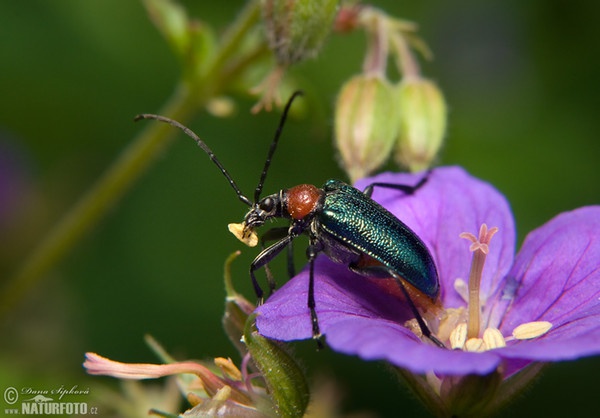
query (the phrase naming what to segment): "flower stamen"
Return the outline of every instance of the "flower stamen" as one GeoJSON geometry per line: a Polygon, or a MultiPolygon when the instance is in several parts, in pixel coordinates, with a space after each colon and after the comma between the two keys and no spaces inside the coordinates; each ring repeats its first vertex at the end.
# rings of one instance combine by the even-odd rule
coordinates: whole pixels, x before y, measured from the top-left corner
{"type": "Polygon", "coordinates": [[[479,352],[506,347],[508,341],[533,339],[541,336],[548,332],[552,326],[551,322],[543,321],[537,321],[525,323],[518,326],[512,331],[512,335],[504,337],[498,328],[486,328],[480,336],[479,330],[480,326],[481,306],[479,292],[483,269],[490,246],[491,239],[498,230],[498,227],[488,228],[486,224],[482,224],[478,236],[468,232],[461,233],[460,237],[471,241],[469,249],[473,254],[468,283],[458,277],[454,282],[454,289],[467,304],[467,317],[462,317],[459,311],[454,312],[446,311],[446,317],[440,321],[440,331],[444,328],[451,348],[471,352],[479,352]]]}
{"type": "Polygon", "coordinates": [[[486,350],[485,344],[482,338],[470,338],[465,342],[464,349],[465,351],[472,352],[482,352],[486,350]]]}
{"type": "Polygon", "coordinates": [[[450,334],[449,340],[452,349],[462,349],[465,345],[467,337],[467,327],[466,323],[459,323],[453,330],[450,334]]]}
{"type": "Polygon", "coordinates": [[[467,324],[463,322],[457,325],[455,329],[451,333],[449,338],[452,349],[457,349],[472,352],[480,352],[505,347],[507,339],[503,336],[499,330],[495,328],[487,328],[483,333],[482,338],[467,338],[467,324]]]}
{"type": "Polygon", "coordinates": [[[471,352],[481,352],[494,349],[506,347],[506,342],[508,341],[532,339],[537,338],[547,333],[552,328],[552,323],[545,321],[535,321],[518,325],[512,332],[512,336],[504,337],[498,328],[487,328],[483,333],[482,338],[474,337],[468,339],[467,332],[468,325],[464,322],[459,323],[451,332],[449,338],[451,348],[471,352]]]}
{"type": "Polygon", "coordinates": [[[229,378],[236,381],[240,381],[242,379],[242,375],[241,371],[237,368],[230,358],[219,357],[214,359],[215,365],[220,368],[223,374],[229,378]]]}
{"type": "Polygon", "coordinates": [[[552,327],[552,323],[545,321],[535,321],[522,324],[518,326],[513,330],[512,334],[512,338],[518,340],[523,340],[536,338],[541,336],[547,333],[552,327]]]}
{"type": "Polygon", "coordinates": [[[482,338],[485,344],[486,350],[489,350],[497,348],[501,348],[506,346],[506,341],[504,337],[501,333],[497,328],[487,328],[484,332],[482,338]]]}
{"type": "Polygon", "coordinates": [[[468,290],[468,318],[467,339],[476,338],[479,336],[480,320],[480,301],[479,297],[481,277],[487,254],[489,253],[489,244],[494,234],[498,231],[497,226],[489,229],[486,224],[481,224],[478,238],[472,233],[465,232],[461,233],[459,237],[471,240],[470,251],[474,253],[473,256],[469,275],[468,290]]]}

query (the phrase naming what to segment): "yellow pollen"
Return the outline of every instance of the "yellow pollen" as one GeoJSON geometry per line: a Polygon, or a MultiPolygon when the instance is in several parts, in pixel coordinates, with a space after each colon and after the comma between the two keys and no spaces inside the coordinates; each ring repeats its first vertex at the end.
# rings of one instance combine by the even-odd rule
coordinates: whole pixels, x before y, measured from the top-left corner
{"type": "Polygon", "coordinates": [[[258,237],[256,233],[253,229],[247,229],[244,223],[229,223],[228,226],[229,231],[237,238],[242,242],[248,246],[253,247],[258,244],[258,237]]]}
{"type": "Polygon", "coordinates": [[[423,335],[420,326],[418,325],[418,321],[415,319],[410,319],[403,324],[407,328],[418,337],[422,339],[423,335]]]}
{"type": "MultiPolygon", "coordinates": [[[[459,324],[467,322],[467,311],[463,306],[458,308],[448,308],[444,310],[440,315],[439,313],[437,320],[438,325],[436,335],[441,341],[450,341],[450,335],[459,324]]],[[[431,321],[435,323],[436,321],[431,321]]]]}

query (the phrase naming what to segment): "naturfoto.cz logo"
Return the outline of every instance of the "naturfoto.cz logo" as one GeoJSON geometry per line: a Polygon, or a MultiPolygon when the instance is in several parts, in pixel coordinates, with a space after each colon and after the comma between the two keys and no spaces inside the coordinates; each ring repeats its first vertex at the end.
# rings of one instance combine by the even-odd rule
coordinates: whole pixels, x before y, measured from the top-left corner
{"type": "Polygon", "coordinates": [[[4,390],[4,403],[10,407],[4,409],[6,415],[77,415],[98,414],[97,407],[89,407],[86,402],[73,402],[71,397],[78,396],[89,395],[89,388],[81,389],[76,385],[69,387],[62,386],[51,389],[37,389],[30,387],[23,387],[19,390],[14,387],[9,387],[4,390]],[[17,402],[20,402],[20,408],[18,408],[17,402]],[[69,399],[63,399],[66,395],[69,399]]]}

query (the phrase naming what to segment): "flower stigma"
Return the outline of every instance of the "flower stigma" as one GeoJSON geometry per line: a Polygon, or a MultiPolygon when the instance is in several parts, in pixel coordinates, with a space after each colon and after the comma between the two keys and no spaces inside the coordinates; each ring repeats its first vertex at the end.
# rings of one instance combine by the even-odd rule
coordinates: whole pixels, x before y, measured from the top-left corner
{"type": "Polygon", "coordinates": [[[469,275],[468,290],[468,315],[467,338],[476,338],[479,336],[481,305],[479,297],[481,280],[483,269],[487,255],[489,252],[489,245],[494,234],[499,230],[496,226],[489,230],[486,224],[481,224],[478,238],[473,233],[463,232],[459,236],[472,242],[469,249],[473,254],[472,262],[469,275]]]}

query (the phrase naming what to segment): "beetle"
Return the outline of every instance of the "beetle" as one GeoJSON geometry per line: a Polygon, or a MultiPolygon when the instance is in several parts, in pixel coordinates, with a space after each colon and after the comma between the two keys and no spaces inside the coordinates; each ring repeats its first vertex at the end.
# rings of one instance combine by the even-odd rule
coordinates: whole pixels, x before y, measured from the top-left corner
{"type": "MultiPolygon", "coordinates": [[[[432,300],[439,296],[439,282],[437,270],[432,257],[423,241],[405,224],[370,197],[376,187],[394,189],[407,194],[412,194],[425,184],[428,178],[428,172],[415,186],[385,183],[371,183],[363,192],[339,180],[328,180],[321,188],[308,184],[301,184],[261,198],[262,189],[288,113],[294,99],[302,93],[298,91],[294,93],[286,104],[273,140],[270,146],[261,175],[252,200],[242,193],[234,180],[212,151],[193,131],[176,121],[162,116],[151,114],[139,114],[134,120],[152,119],[167,123],[180,129],[194,140],[220,170],[234,190],[239,200],[250,207],[241,224],[230,224],[230,231],[248,245],[253,246],[258,242],[255,231],[269,220],[282,218],[290,221],[289,227],[270,229],[262,238],[263,249],[250,264],[249,273],[260,304],[263,300],[264,293],[254,273],[261,268],[268,269],[268,263],[285,249],[289,249],[288,268],[292,276],[291,244],[299,235],[308,234],[309,242],[306,253],[309,265],[309,284],[307,305],[310,311],[313,337],[321,347],[321,333],[315,308],[314,287],[314,263],[318,254],[323,253],[335,262],[346,265],[351,271],[367,277],[394,279],[404,296],[424,336],[440,347],[445,347],[430,331],[407,290],[406,282],[432,300]],[[265,241],[276,241],[265,248],[265,241]]],[[[275,289],[275,282],[267,269],[267,279],[270,295],[275,289]]]]}

